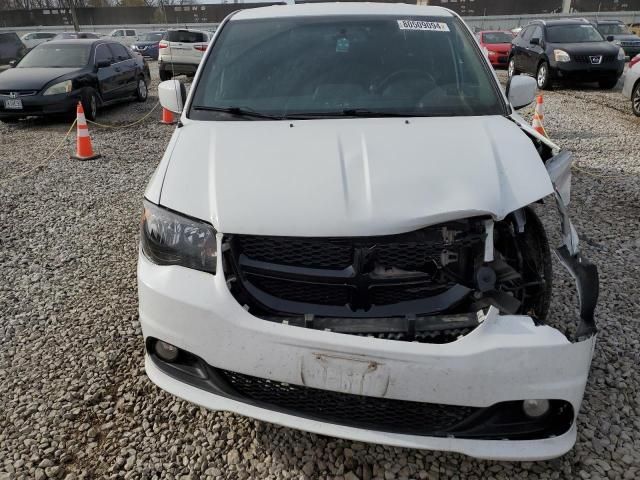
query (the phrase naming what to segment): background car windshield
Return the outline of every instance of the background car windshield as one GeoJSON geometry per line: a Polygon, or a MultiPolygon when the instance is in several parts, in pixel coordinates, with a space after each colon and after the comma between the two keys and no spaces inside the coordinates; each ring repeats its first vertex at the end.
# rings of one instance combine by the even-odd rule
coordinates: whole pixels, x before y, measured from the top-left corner
{"type": "Polygon", "coordinates": [[[604,35],[611,35],[630,34],[630,33],[626,26],[621,24],[600,24],[598,30],[604,35]]]}
{"type": "Polygon", "coordinates": [[[475,42],[460,21],[454,18],[376,16],[305,17],[231,21],[224,27],[205,66],[200,80],[197,84],[191,111],[192,118],[210,119],[229,118],[223,114],[203,111],[203,107],[240,107],[276,116],[300,115],[321,116],[350,109],[372,110],[394,114],[422,116],[489,115],[506,113],[504,103],[475,42]]]}
{"type": "Polygon", "coordinates": [[[159,41],[163,38],[163,33],[147,33],[142,36],[142,41],[147,41],[152,42],[159,41]]]}
{"type": "Polygon", "coordinates": [[[513,35],[509,33],[505,32],[488,32],[483,34],[483,43],[488,44],[492,44],[511,43],[513,39],[513,35]]]}
{"type": "Polygon", "coordinates": [[[549,26],[547,29],[547,41],[553,43],[570,43],[595,42],[604,41],[604,38],[592,25],[582,24],[577,25],[567,25],[549,26]]]}
{"type": "Polygon", "coordinates": [[[79,45],[58,45],[42,44],[26,55],[16,67],[22,68],[39,67],[58,67],[65,68],[86,66],[89,59],[91,46],[83,44],[79,45]]]}

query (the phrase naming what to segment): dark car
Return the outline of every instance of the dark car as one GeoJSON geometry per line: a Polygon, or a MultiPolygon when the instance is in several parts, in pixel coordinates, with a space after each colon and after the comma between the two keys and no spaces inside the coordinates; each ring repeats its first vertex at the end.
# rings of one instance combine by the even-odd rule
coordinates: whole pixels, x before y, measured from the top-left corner
{"type": "Polygon", "coordinates": [[[513,41],[508,71],[510,76],[520,73],[535,75],[539,89],[550,89],[554,81],[598,82],[601,88],[611,89],[615,86],[624,69],[625,53],[620,47],[607,41],[597,29],[588,20],[576,19],[562,19],[564,20],[535,21],[526,26],[513,41]]]}
{"type": "Polygon", "coordinates": [[[54,40],[75,39],[99,39],[101,35],[91,32],[64,32],[57,34],[54,38],[54,40]]]}
{"type": "Polygon", "coordinates": [[[145,101],[148,95],[147,86],[151,80],[148,66],[142,57],[135,55],[120,43],[107,40],[80,40],[55,40],[39,45],[32,50],[13,68],[0,73],[0,120],[6,122],[15,121],[21,117],[74,113],[78,100],[82,102],[86,117],[91,120],[95,119],[98,108],[113,103],[130,99],[145,101]]]}
{"type": "Polygon", "coordinates": [[[159,44],[162,39],[165,32],[163,31],[155,31],[153,32],[149,32],[142,35],[140,40],[135,42],[131,45],[131,49],[140,53],[143,57],[158,60],[159,44]]]}
{"type": "Polygon", "coordinates": [[[621,20],[598,20],[594,22],[594,24],[598,30],[606,39],[623,48],[627,56],[631,58],[640,53],[640,37],[639,37],[631,32],[621,20]]]}
{"type": "Polygon", "coordinates": [[[4,33],[0,32],[0,65],[5,65],[13,61],[21,59],[26,53],[27,49],[16,33],[12,32],[8,32],[4,33]]]}

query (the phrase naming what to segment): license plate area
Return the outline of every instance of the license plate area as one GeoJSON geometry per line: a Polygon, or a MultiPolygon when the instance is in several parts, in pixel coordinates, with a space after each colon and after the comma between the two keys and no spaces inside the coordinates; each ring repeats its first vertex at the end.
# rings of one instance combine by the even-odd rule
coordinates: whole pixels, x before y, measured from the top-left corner
{"type": "Polygon", "coordinates": [[[304,385],[308,387],[330,390],[343,393],[383,397],[387,392],[389,385],[389,374],[386,366],[382,363],[368,359],[335,354],[309,353],[303,357],[301,364],[301,377],[304,385]]]}
{"type": "Polygon", "coordinates": [[[8,99],[4,100],[4,108],[8,110],[21,110],[23,109],[22,100],[20,99],[8,99]]]}

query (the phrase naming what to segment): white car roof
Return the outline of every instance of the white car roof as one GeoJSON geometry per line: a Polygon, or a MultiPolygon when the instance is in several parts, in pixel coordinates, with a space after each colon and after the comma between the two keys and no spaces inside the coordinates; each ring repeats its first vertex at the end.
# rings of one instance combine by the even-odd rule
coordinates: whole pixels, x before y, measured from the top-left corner
{"type": "Polygon", "coordinates": [[[445,8],[433,6],[424,6],[395,3],[311,3],[291,5],[278,5],[241,10],[233,16],[231,20],[240,20],[306,16],[351,15],[385,15],[390,16],[397,15],[401,20],[400,16],[420,16],[443,17],[453,17],[452,12],[445,8]]]}

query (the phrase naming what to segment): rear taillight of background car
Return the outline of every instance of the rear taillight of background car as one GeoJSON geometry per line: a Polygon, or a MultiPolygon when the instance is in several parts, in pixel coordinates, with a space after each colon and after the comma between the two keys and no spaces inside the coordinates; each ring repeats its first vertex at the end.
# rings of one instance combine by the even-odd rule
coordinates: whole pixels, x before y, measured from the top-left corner
{"type": "Polygon", "coordinates": [[[202,52],[206,51],[208,45],[206,44],[195,44],[194,47],[197,50],[202,52]]]}
{"type": "Polygon", "coordinates": [[[166,48],[168,47],[168,43],[164,41],[160,41],[158,45],[158,47],[159,49],[166,48]]]}

